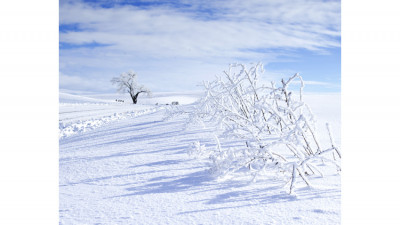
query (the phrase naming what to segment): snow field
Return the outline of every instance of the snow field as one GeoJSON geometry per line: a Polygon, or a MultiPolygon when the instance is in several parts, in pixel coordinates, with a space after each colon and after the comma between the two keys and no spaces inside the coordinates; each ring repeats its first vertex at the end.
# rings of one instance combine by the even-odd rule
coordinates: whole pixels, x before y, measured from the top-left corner
{"type": "MultiPolygon", "coordinates": [[[[63,122],[59,122],[59,138],[63,138],[66,137],[91,130],[104,125],[113,121],[124,119],[128,117],[136,117],[162,109],[162,107],[148,107],[148,109],[133,111],[127,111],[120,113],[115,113],[109,116],[102,116],[96,115],[99,119],[92,118],[84,121],[80,120],[75,121],[67,123],[63,122]]],[[[107,108],[108,112],[111,110],[107,108]]],[[[146,108],[145,106],[140,108],[146,108]]]]}
{"type": "Polygon", "coordinates": [[[60,105],[59,124],[59,138],[62,138],[91,130],[109,123],[109,122],[124,119],[128,117],[135,117],[156,111],[162,109],[165,104],[171,104],[171,102],[179,100],[180,104],[188,104],[192,103],[197,99],[200,92],[186,93],[185,95],[162,93],[157,93],[151,98],[144,97],[140,99],[140,103],[136,105],[133,105],[129,96],[118,94],[102,94],[81,96],[62,92],[59,96],[60,105]],[[117,102],[116,99],[125,101],[123,102],[117,102]]]}
{"type": "MultiPolygon", "coordinates": [[[[252,182],[247,176],[240,176],[230,179],[218,180],[208,173],[207,161],[193,158],[188,155],[192,143],[198,140],[207,147],[215,146],[215,140],[210,130],[199,127],[186,128],[185,117],[179,117],[169,120],[164,120],[164,109],[155,110],[153,105],[140,105],[149,109],[137,108],[145,111],[142,116],[126,116],[111,120],[98,126],[91,126],[83,132],[78,132],[60,139],[60,224],[340,224],[340,176],[331,168],[326,167],[325,178],[315,177],[309,179],[314,186],[310,188],[301,183],[297,184],[296,195],[290,195],[282,188],[286,183],[269,176],[258,177],[256,182],[252,182]]],[[[306,95],[305,99],[317,117],[317,129],[325,129],[325,122],[330,122],[336,142],[340,145],[340,95],[328,95],[306,95]]],[[[83,117],[87,121],[93,121],[112,116],[122,115],[108,113],[90,114],[82,112],[72,119],[70,124],[79,124],[79,119],[83,117]]],[[[86,110],[94,105],[77,104],[74,110],[86,110]]],[[[230,140],[220,140],[222,145],[236,144],[230,140]]],[[[160,98],[168,102],[168,94],[163,94],[160,98]]],[[[176,93],[170,100],[180,100],[176,93]]],[[[321,137],[321,141],[329,141],[329,137],[321,137]]],[[[183,94],[181,98],[192,98],[183,94]]],[[[160,101],[156,97],[151,101],[160,101]]],[[[92,108],[94,113],[99,110],[92,108]]],[[[135,110],[130,109],[132,114],[135,110]]]]}

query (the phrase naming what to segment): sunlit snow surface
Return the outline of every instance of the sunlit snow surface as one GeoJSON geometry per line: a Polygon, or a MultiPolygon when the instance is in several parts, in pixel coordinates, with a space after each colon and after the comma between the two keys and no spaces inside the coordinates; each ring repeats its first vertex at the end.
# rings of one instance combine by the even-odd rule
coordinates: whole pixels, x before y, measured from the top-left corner
{"type": "MultiPolygon", "coordinates": [[[[165,104],[176,101],[189,107],[202,93],[154,93],[152,98],[142,97],[137,105],[130,104],[129,97],[116,94],[102,95],[73,95],[60,92],[60,157],[59,162],[60,224],[317,224],[340,224],[340,177],[333,168],[327,167],[324,179],[317,176],[310,178],[313,188],[306,187],[303,183],[298,183],[295,195],[288,195],[283,180],[259,177],[255,183],[247,176],[223,180],[215,180],[208,172],[207,162],[189,157],[187,153],[192,143],[198,140],[207,146],[215,146],[215,141],[209,129],[194,127],[185,130],[185,116],[164,121],[165,104]],[[125,100],[117,103],[116,99],[125,100]]],[[[324,142],[329,141],[329,137],[325,136],[325,122],[330,122],[336,142],[340,145],[340,94],[305,94],[305,102],[309,104],[317,119],[317,128],[323,133],[319,138],[324,142]]]]}

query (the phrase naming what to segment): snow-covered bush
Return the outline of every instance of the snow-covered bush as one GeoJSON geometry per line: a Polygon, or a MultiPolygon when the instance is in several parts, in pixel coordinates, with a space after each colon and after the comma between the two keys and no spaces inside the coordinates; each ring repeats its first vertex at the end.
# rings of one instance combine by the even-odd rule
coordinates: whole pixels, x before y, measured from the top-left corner
{"type": "Polygon", "coordinates": [[[318,168],[317,162],[331,162],[341,169],[336,160],[341,157],[338,147],[333,140],[328,123],[327,130],[331,139],[331,143],[328,147],[321,146],[316,133],[314,117],[309,107],[303,101],[303,94],[304,82],[298,73],[286,80],[282,79],[279,86],[272,82],[268,85],[261,83],[260,75],[263,71],[263,65],[259,63],[248,68],[242,64],[231,64],[228,71],[224,71],[224,75],[211,82],[204,82],[206,94],[189,113],[189,121],[207,124],[218,128],[215,148],[202,148],[200,143],[196,143],[196,150],[206,151],[211,161],[211,171],[217,175],[233,174],[241,169],[248,169],[255,176],[262,172],[277,172],[287,177],[290,193],[292,193],[298,176],[308,185],[311,185],[306,177],[317,173],[322,174],[318,168]],[[233,146],[225,147],[220,144],[219,138],[227,139],[232,138],[238,143],[233,146]],[[295,80],[300,86],[297,94],[289,90],[289,86],[295,80]]]}
{"type": "Polygon", "coordinates": [[[206,154],[206,150],[207,152],[205,145],[201,145],[199,141],[196,141],[192,143],[191,147],[188,152],[189,155],[195,157],[199,157],[203,155],[204,154],[206,154]]]}

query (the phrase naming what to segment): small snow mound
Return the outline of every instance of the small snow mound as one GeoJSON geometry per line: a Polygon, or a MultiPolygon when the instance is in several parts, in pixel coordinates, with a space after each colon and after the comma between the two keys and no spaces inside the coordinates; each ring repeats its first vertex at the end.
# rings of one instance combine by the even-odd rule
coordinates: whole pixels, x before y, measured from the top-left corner
{"type": "Polygon", "coordinates": [[[106,116],[98,119],[92,119],[84,121],[79,120],[76,122],[68,123],[60,122],[59,125],[59,139],[65,138],[76,134],[92,130],[99,127],[103,126],[111,122],[120,120],[128,118],[131,118],[155,112],[161,109],[163,107],[157,107],[159,108],[154,108],[138,111],[133,111],[121,113],[114,113],[114,114],[110,116],[106,116]]]}

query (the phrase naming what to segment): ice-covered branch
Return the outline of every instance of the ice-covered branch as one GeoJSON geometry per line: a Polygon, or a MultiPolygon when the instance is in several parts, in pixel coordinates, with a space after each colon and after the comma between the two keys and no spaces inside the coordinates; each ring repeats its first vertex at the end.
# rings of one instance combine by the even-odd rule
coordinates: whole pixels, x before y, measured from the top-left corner
{"type": "Polygon", "coordinates": [[[297,73],[287,80],[281,79],[281,87],[272,82],[270,86],[260,85],[260,74],[263,70],[263,64],[259,63],[248,68],[242,64],[231,64],[229,68],[223,75],[210,82],[208,81],[203,83],[206,93],[205,97],[201,99],[189,114],[190,121],[202,121],[210,125],[222,128],[215,136],[216,144],[215,148],[202,148],[202,151],[207,151],[211,161],[211,171],[218,175],[232,174],[244,168],[256,173],[265,170],[274,171],[288,175],[290,182],[290,193],[293,192],[298,175],[305,184],[310,185],[307,177],[318,173],[323,176],[316,163],[322,160],[339,166],[337,162],[328,158],[328,152],[335,152],[340,157],[339,147],[335,143],[328,124],[327,128],[330,139],[331,146],[324,148],[319,141],[314,122],[314,116],[308,106],[303,100],[304,83],[302,77],[297,73]],[[222,140],[232,138],[244,144],[234,146],[224,146],[222,140]],[[298,92],[293,92],[289,86],[295,79],[301,83],[298,92]]]}

